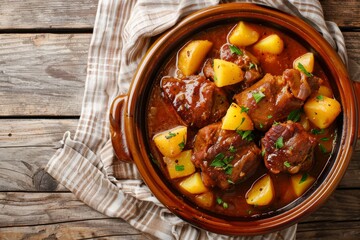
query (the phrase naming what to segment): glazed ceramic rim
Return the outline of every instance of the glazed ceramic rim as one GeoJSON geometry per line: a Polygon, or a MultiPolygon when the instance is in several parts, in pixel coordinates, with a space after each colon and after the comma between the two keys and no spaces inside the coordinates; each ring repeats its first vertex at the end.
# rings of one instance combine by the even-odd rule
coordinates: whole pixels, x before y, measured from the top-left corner
{"type": "Polygon", "coordinates": [[[354,148],[356,127],[356,116],[354,92],[344,66],[338,56],[328,43],[312,28],[300,19],[272,9],[244,3],[231,3],[208,8],[192,14],[185,18],[177,25],[161,36],[148,51],[138,68],[130,88],[125,119],[127,140],[134,161],[144,181],[160,202],[179,217],[196,226],[212,232],[230,235],[255,235],[269,233],[290,226],[315,210],[328,198],[335,189],[345,172],[348,165],[354,148]],[[204,25],[208,26],[232,18],[251,19],[281,26],[298,35],[303,37],[322,59],[326,64],[335,82],[342,105],[342,132],[338,137],[338,151],[333,158],[337,158],[332,164],[328,174],[312,193],[291,209],[273,216],[266,218],[244,221],[239,221],[234,218],[219,218],[192,206],[182,199],[181,194],[175,194],[158,173],[148,155],[147,139],[143,129],[146,103],[146,92],[152,80],[150,79],[152,74],[148,69],[156,65],[156,61],[164,60],[163,53],[172,49],[163,49],[162,45],[166,45],[170,48],[182,43],[187,38],[189,29],[200,30],[204,25]]]}

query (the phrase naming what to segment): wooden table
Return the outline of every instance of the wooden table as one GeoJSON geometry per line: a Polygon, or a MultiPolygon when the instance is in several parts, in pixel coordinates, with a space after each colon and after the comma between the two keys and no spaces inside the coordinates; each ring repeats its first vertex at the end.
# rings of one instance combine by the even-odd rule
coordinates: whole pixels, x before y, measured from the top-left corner
{"type": "MultiPolygon", "coordinates": [[[[56,150],[64,132],[69,130],[74,134],[80,113],[85,81],[87,57],[97,6],[97,0],[50,0],[46,1],[34,0],[19,1],[2,0],[0,10],[0,239],[77,239],[98,238],[119,239],[145,239],[144,235],[122,220],[110,218],[94,210],[75,198],[73,194],[50,177],[43,169],[47,162],[56,150]]],[[[298,226],[297,239],[360,239],[360,142],[343,180],[327,203],[316,212],[302,221],[298,226]]],[[[360,0],[343,1],[339,0],[322,0],[326,19],[336,22],[344,33],[349,56],[360,64],[360,0]]]]}

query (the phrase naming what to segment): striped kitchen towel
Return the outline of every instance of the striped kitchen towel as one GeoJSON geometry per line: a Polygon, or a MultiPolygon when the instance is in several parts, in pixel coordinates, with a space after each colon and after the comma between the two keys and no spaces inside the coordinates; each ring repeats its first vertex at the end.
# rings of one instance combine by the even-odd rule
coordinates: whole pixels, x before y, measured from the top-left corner
{"type": "MultiPolygon", "coordinates": [[[[98,7],[93,34],[89,51],[86,83],[81,115],[77,130],[72,138],[68,131],[61,142],[62,146],[50,160],[46,168],[47,172],[76,195],[81,200],[93,208],[110,217],[122,218],[137,229],[152,237],[162,239],[295,239],[296,233],[296,224],[284,230],[263,236],[245,237],[234,237],[222,236],[195,228],[172,214],[153,196],[142,180],[134,164],[121,162],[116,160],[110,139],[109,128],[109,109],[113,100],[117,95],[126,93],[129,88],[129,84],[140,60],[149,46],[150,38],[163,32],[173,26],[183,17],[195,11],[206,7],[234,1],[202,0],[100,0],[98,7]]],[[[338,52],[346,65],[347,57],[343,36],[337,26],[333,23],[324,21],[323,13],[320,3],[315,0],[249,0],[240,2],[250,2],[270,6],[300,17],[316,28],[324,37],[338,52]]]]}

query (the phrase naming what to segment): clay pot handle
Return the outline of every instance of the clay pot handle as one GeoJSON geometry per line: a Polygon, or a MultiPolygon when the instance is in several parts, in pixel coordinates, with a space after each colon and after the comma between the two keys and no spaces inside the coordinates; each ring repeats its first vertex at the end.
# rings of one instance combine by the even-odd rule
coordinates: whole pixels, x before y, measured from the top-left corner
{"type": "Polygon", "coordinates": [[[360,82],[354,82],[354,87],[356,100],[356,104],[358,116],[359,119],[357,120],[359,121],[358,124],[358,129],[357,138],[360,139],[360,82]]]}
{"type": "Polygon", "coordinates": [[[110,113],[110,130],[113,147],[115,151],[116,156],[120,161],[129,162],[133,162],[128,146],[125,129],[125,112],[127,99],[128,95],[120,95],[115,98],[111,106],[110,113]]]}

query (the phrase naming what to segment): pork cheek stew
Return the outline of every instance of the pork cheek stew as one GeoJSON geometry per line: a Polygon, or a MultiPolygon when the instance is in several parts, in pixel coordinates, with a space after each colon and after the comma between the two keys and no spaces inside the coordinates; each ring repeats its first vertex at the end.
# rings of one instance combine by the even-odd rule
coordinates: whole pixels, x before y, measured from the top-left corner
{"type": "Polygon", "coordinates": [[[277,29],[262,25],[248,22],[240,22],[207,29],[195,35],[171,56],[169,61],[164,64],[151,91],[147,109],[147,131],[150,145],[151,157],[171,185],[196,206],[218,214],[237,217],[257,217],[275,212],[294,201],[308,191],[315,182],[331,156],[336,138],[336,120],[341,111],[340,103],[335,99],[326,75],[311,52],[294,39],[277,29]]]}

